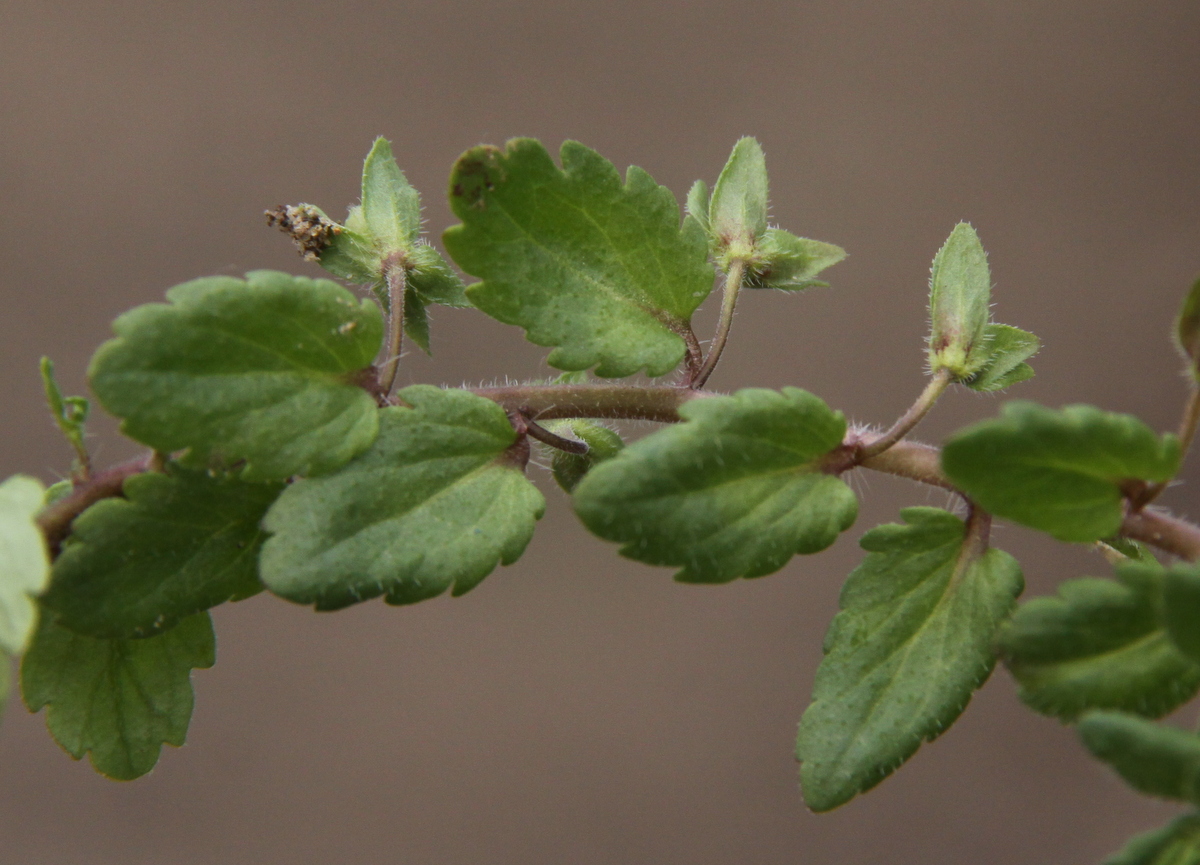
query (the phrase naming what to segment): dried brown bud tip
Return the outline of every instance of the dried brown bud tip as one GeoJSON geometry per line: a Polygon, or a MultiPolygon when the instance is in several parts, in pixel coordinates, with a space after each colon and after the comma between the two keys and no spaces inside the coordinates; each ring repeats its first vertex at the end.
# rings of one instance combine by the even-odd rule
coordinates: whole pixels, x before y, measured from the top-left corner
{"type": "Polygon", "coordinates": [[[281,205],[263,212],[268,225],[279,227],[281,231],[290,236],[304,259],[308,261],[317,262],[321,254],[331,243],[335,235],[342,231],[341,226],[330,220],[315,206],[302,205],[281,205]]]}

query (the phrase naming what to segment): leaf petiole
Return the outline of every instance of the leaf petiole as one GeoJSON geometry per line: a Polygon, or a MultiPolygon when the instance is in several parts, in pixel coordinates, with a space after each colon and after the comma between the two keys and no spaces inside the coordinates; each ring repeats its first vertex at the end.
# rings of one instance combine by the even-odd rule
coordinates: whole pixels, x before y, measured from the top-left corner
{"type": "Polygon", "coordinates": [[[723,299],[718,328],[708,354],[698,374],[688,383],[693,390],[703,387],[714,370],[724,350],[732,324],[732,319],[739,294],[742,287],[746,268],[745,261],[739,258],[731,262],[723,290],[723,299]]]}
{"type": "Polygon", "coordinates": [[[402,254],[396,253],[385,259],[383,267],[388,293],[388,339],[385,359],[381,370],[382,378],[382,393],[386,397],[391,395],[397,375],[403,336],[404,310],[404,302],[406,286],[406,269],[402,254]]]}
{"type": "Polygon", "coordinates": [[[939,368],[915,402],[881,437],[865,447],[863,451],[863,459],[877,456],[892,447],[920,423],[927,413],[931,410],[953,379],[953,375],[947,368],[939,368]]]}

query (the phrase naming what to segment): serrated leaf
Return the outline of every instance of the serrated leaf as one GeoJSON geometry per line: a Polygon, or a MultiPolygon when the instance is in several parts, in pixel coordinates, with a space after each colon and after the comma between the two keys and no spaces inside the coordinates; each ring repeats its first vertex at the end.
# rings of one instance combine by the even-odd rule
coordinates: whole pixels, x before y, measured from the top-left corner
{"type": "Polygon", "coordinates": [[[123,433],[162,452],[189,451],[185,459],[191,465],[235,466],[243,461],[245,479],[268,480],[332,471],[368,447],[378,431],[376,401],[354,381],[370,367],[383,339],[379,308],[330,281],[307,279],[270,271],[256,271],[244,280],[214,276],[176,286],[167,293],[170,304],[147,304],[122,315],[113,325],[118,338],[105,343],[94,356],[89,373],[93,389],[105,407],[122,419],[123,433]]]}
{"type": "Polygon", "coordinates": [[[816,675],[813,700],[802,719],[796,748],[806,804],[815,811],[831,810],[879,783],[911,756],[924,741],[932,741],[954,722],[995,665],[992,644],[997,628],[1011,610],[1024,585],[1020,565],[1006,553],[992,549],[978,555],[964,549],[965,525],[957,517],[937,508],[919,507],[901,511],[905,524],[886,524],[867,533],[860,542],[869,555],[847,580],[825,644],[826,654],[816,675]]]}
{"type": "Polygon", "coordinates": [[[420,234],[421,219],[419,194],[409,183],[395,161],[390,142],[381,137],[376,139],[364,162],[362,185],[362,214],[368,230],[367,235],[372,238],[381,259],[394,252],[411,250],[414,246],[420,234]]]}
{"type": "Polygon", "coordinates": [[[1200,668],[1178,651],[1166,634],[1162,620],[1163,571],[1157,564],[1127,561],[1116,567],[1117,580],[1085,578],[1063,582],[1056,596],[1032,599],[1021,606],[1001,635],[999,645],[1004,662],[1019,683],[1021,699],[1037,711],[1070,721],[1089,709],[1118,709],[1152,717],[1163,716],[1191,698],[1200,688],[1200,668]]]}
{"type": "Polygon", "coordinates": [[[827,287],[827,283],[814,279],[823,270],[843,260],[846,255],[844,250],[834,245],[796,236],[780,229],[767,229],[758,244],[744,283],[745,288],[771,288],[785,290],[799,290],[812,287],[827,287]]]}
{"type": "Polygon", "coordinates": [[[1200,664],[1200,568],[1195,565],[1176,564],[1166,571],[1164,591],[1164,611],[1163,618],[1167,631],[1176,647],[1194,663],[1200,664]]]}
{"type": "Polygon", "coordinates": [[[986,360],[983,366],[970,378],[963,382],[968,387],[976,391],[985,392],[1000,390],[1033,377],[1034,371],[1025,361],[1040,350],[1040,341],[1034,334],[1008,325],[988,324],[985,334],[986,348],[986,360]]]}
{"type": "Polygon", "coordinates": [[[782,392],[746,388],[735,395],[693,400],[678,410],[686,422],[660,430],[625,448],[618,456],[594,468],[577,486],[573,497],[575,510],[589,529],[602,538],[623,543],[621,555],[650,564],[682,567],[675,579],[687,582],[726,582],[735,578],[762,576],[780,569],[796,554],[815,553],[831,545],[855,520],[858,500],[840,479],[821,470],[821,459],[841,444],[846,429],[844,417],[809,392],[787,387],[782,392]]]}
{"type": "Polygon", "coordinates": [[[929,362],[932,373],[945,367],[959,379],[966,378],[978,372],[986,358],[981,350],[986,340],[986,330],[990,317],[990,296],[991,282],[986,253],[973,227],[964,222],[957,224],[933,260],[930,282],[930,302],[931,331],[929,341],[929,362]]]}
{"type": "Polygon", "coordinates": [[[706,183],[702,180],[696,180],[689,190],[686,202],[686,213],[697,221],[707,235],[711,229],[708,214],[711,195],[706,183]]]}
{"type": "Polygon", "coordinates": [[[1134,715],[1109,711],[1094,711],[1086,714],[1079,723],[1079,735],[1092,754],[1111,766],[1134,788],[1146,794],[1200,804],[1200,736],[1175,728],[1158,724],[1134,715]]]}
{"type": "Polygon", "coordinates": [[[130,477],[124,483],[124,497],[99,501],[74,521],[71,538],[54,564],[52,585],[42,602],[71,630],[94,637],[119,638],[143,637],[172,628],[182,619],[227,601],[248,598],[262,589],[257,576],[258,553],[265,536],[259,525],[267,509],[283,489],[282,483],[252,484],[172,467],[168,474],[146,473],[130,477]]]}
{"type": "Polygon", "coordinates": [[[1048,533],[1063,541],[1091,542],[1115,533],[1123,520],[1122,483],[1129,480],[1167,481],[1177,472],[1180,456],[1178,440],[1172,435],[1159,436],[1133,416],[1104,412],[1088,405],[1075,405],[1056,411],[1029,402],[1017,401],[1005,404],[1001,417],[981,422],[956,433],[943,448],[942,465],[950,479],[989,512],[1048,533]]]}
{"type": "Polygon", "coordinates": [[[208,668],[215,662],[215,643],[209,614],[203,613],[183,620],[176,628],[149,639],[109,640],[81,636],[45,617],[20,669],[24,703],[35,713],[47,705],[47,726],[58,744],[76,760],[89,753],[95,770],[117,780],[130,780],[147,773],[157,762],[163,743],[179,746],[184,743],[194,703],[190,676],[192,668],[208,668]]]}
{"type": "Polygon", "coordinates": [[[1164,827],[1133,837],[1122,850],[1106,859],[1102,865],[1200,865],[1200,815],[1194,812],[1180,816],[1164,827]]]}
{"type": "Polygon", "coordinates": [[[560,487],[570,495],[581,479],[595,466],[617,455],[624,447],[624,442],[615,431],[592,421],[576,419],[563,421],[549,427],[553,433],[587,443],[589,450],[584,454],[576,454],[554,449],[551,466],[553,476],[560,487]]]}
{"type": "Polygon", "coordinates": [[[544,509],[544,498],[524,476],[520,455],[511,451],[517,436],[504,412],[497,404],[468,392],[417,385],[402,390],[398,396],[412,408],[394,407],[381,410],[381,432],[373,447],[335,475],[293,483],[268,512],[264,525],[273,536],[267,541],[260,559],[261,577],[269,589],[284,598],[332,610],[383,594],[389,603],[404,604],[434,597],[452,586],[457,597],[475,586],[499,564],[511,564],[522,554],[544,509]]]}
{"type": "Polygon", "coordinates": [[[681,230],[678,205],[672,194],[639,168],[630,167],[624,185],[612,164],[578,142],[566,142],[561,149],[562,169],[557,168],[542,144],[530,139],[514,139],[503,151],[493,147],[473,147],[457,161],[451,179],[451,205],[463,224],[446,230],[445,248],[463,270],[483,280],[466,289],[471,303],[497,320],[524,328],[529,341],[554,348],[547,361],[561,370],[596,368],[596,375],[621,378],[645,369],[650,376],[664,375],[674,369],[686,351],[680,332],[712,288],[714,271],[707,261],[707,242],[698,223],[688,219],[681,230]]]}
{"type": "Polygon", "coordinates": [[[1175,323],[1174,333],[1176,344],[1183,356],[1188,360],[1190,372],[1195,380],[1200,381],[1200,280],[1196,280],[1182,305],[1175,323]]]}
{"type": "MultiPolygon", "coordinates": [[[[36,516],[43,506],[45,492],[41,482],[26,476],[19,475],[8,478],[0,486],[0,651],[13,656],[24,650],[35,626],[37,610],[33,597],[42,593],[49,579],[50,565],[45,540],[35,521],[36,516]]],[[[6,660],[0,656],[0,665],[7,664],[6,660]]]]}
{"type": "Polygon", "coordinates": [[[727,261],[737,258],[747,259],[753,256],[756,244],[766,230],[768,215],[768,178],[761,144],[751,137],[744,137],[737,142],[713,189],[708,211],[708,223],[715,242],[715,251],[719,259],[727,261]]]}

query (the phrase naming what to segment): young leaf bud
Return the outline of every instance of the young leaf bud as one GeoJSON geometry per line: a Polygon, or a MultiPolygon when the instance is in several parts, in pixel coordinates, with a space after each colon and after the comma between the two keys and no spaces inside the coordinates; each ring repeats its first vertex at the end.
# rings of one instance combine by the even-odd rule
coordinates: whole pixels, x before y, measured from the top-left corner
{"type": "Polygon", "coordinates": [[[931,373],[946,368],[959,380],[967,378],[977,372],[987,360],[986,329],[989,322],[990,276],[986,254],[974,229],[967,223],[958,223],[935,257],[931,268],[930,291],[931,332],[929,339],[929,360],[931,373]]]}
{"type": "Polygon", "coordinates": [[[767,229],[768,195],[768,180],[762,148],[755,139],[747,137],[738,141],[714,188],[709,205],[709,224],[717,258],[725,268],[731,260],[748,259],[754,254],[756,245],[767,229]]]}
{"type": "Polygon", "coordinates": [[[555,425],[552,429],[556,434],[575,437],[587,444],[590,450],[584,454],[574,454],[556,450],[552,459],[552,472],[556,481],[565,492],[571,493],[582,478],[596,465],[616,455],[625,445],[617,433],[608,428],[587,420],[572,420],[555,425]]]}
{"type": "Polygon", "coordinates": [[[1200,383],[1200,278],[1193,285],[1182,306],[1175,324],[1175,336],[1178,348],[1188,361],[1191,374],[1200,383]]]}

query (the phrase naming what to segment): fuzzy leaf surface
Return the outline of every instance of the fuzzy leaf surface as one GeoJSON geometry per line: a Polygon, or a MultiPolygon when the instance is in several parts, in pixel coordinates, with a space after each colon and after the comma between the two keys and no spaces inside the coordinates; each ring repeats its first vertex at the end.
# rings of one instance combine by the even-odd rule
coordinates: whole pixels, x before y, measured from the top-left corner
{"type": "Polygon", "coordinates": [[[421,210],[419,194],[409,183],[395,161],[390,142],[381,137],[376,139],[365,160],[362,179],[362,214],[367,227],[367,233],[374,241],[381,258],[393,252],[408,250],[416,244],[420,234],[421,210]]]}
{"type": "Polygon", "coordinates": [[[20,668],[24,701],[32,713],[47,706],[47,725],[56,742],[76,760],[89,753],[95,770],[114,779],[129,780],[145,774],[156,764],[163,743],[179,746],[184,743],[194,703],[190,677],[192,668],[208,668],[215,662],[215,642],[209,614],[203,613],[181,621],[176,628],[148,639],[97,639],[77,634],[45,617],[20,668]]]}
{"type": "Polygon", "coordinates": [[[146,304],[120,316],[113,325],[118,338],[105,343],[94,356],[89,373],[92,386],[105,407],[122,419],[123,433],[164,453],[190,449],[185,461],[195,465],[233,466],[245,460],[243,475],[247,480],[281,480],[297,474],[318,474],[335,469],[369,446],[378,429],[376,401],[352,381],[371,365],[382,341],[382,321],[378,308],[330,281],[307,279],[270,271],[256,271],[243,280],[227,277],[203,278],[174,287],[167,294],[170,304],[146,304]]]}
{"type": "Polygon", "coordinates": [[[555,346],[547,361],[561,370],[580,370],[595,366],[597,376],[624,377],[644,369],[653,377],[673,370],[686,351],[679,333],[712,288],[714,272],[707,260],[707,241],[697,220],[687,220],[681,230],[679,208],[674,196],[640,168],[630,167],[624,185],[612,163],[577,142],[566,142],[561,148],[561,171],[538,141],[514,138],[504,150],[483,146],[469,150],[456,162],[451,179],[451,205],[462,224],[446,230],[445,247],[461,268],[483,280],[466,289],[471,302],[488,315],[525,329],[527,338],[538,345],[555,346]]]}
{"type": "Polygon", "coordinates": [[[1019,684],[1021,699],[1037,711],[1071,722],[1087,709],[1113,709],[1159,718],[1191,698],[1200,686],[1200,667],[1181,653],[1168,637],[1162,618],[1164,572],[1159,565],[1128,561],[1116,567],[1117,580],[1084,578],[1063,582],[1056,596],[1031,599],[1020,607],[998,640],[1002,657],[1019,684]]]}
{"type": "Polygon", "coordinates": [[[825,641],[825,656],[817,672],[812,701],[800,724],[796,756],[802,761],[801,780],[806,804],[815,811],[831,810],[879,783],[911,756],[923,741],[932,741],[954,722],[994,667],[993,640],[998,627],[1011,610],[1024,585],[1020,565],[1006,553],[991,548],[979,556],[964,553],[965,523],[937,508],[919,507],[901,511],[905,524],[889,524],[870,530],[860,542],[869,555],[844,584],[839,609],[825,641]]]}
{"type": "Polygon", "coordinates": [[[573,499],[576,511],[589,529],[602,538],[623,543],[621,555],[650,564],[682,567],[675,579],[687,582],[726,582],[736,578],[762,576],[780,569],[796,554],[815,553],[828,547],[855,521],[857,498],[841,480],[820,470],[821,458],[840,445],[845,433],[845,418],[809,392],[789,387],[780,392],[746,388],[735,395],[693,400],[679,409],[686,422],[657,431],[624,449],[619,455],[595,467],[576,487],[573,499]]]}
{"type": "Polygon", "coordinates": [[[843,260],[846,256],[846,251],[835,245],[800,237],[779,229],[772,228],[767,230],[756,246],[756,253],[746,274],[744,288],[769,288],[794,291],[814,287],[827,287],[828,284],[815,279],[823,270],[843,260]]]}
{"type": "MultiPolygon", "coordinates": [[[[13,656],[23,651],[35,627],[37,610],[33,597],[42,593],[49,579],[50,565],[43,535],[35,522],[35,517],[42,508],[45,492],[40,482],[30,477],[18,475],[9,478],[0,485],[0,652],[13,656]]],[[[6,664],[5,659],[0,655],[0,665],[6,664]]]]}
{"type": "Polygon", "coordinates": [[[1109,711],[1094,711],[1085,715],[1079,723],[1079,735],[1092,754],[1107,763],[1132,787],[1146,794],[1200,804],[1200,736],[1177,728],[1158,724],[1134,715],[1109,711]]]}
{"type": "Polygon", "coordinates": [[[929,306],[931,321],[929,356],[931,372],[946,367],[958,378],[965,378],[977,372],[985,359],[982,353],[986,328],[990,320],[990,298],[991,282],[986,253],[976,232],[968,223],[958,223],[936,256],[931,269],[929,306]]]}
{"type": "Polygon", "coordinates": [[[372,448],[334,475],[293,483],[269,510],[264,525],[271,534],[260,559],[261,578],[270,590],[288,599],[326,609],[335,609],[381,595],[392,604],[412,603],[440,594],[452,586],[457,597],[475,586],[499,564],[511,564],[522,554],[544,509],[543,495],[524,477],[522,461],[509,451],[517,437],[503,410],[494,402],[466,392],[419,385],[403,389],[398,396],[412,408],[394,407],[381,410],[381,433],[372,448]]]}
{"type": "Polygon", "coordinates": [[[1007,325],[988,324],[985,333],[987,359],[982,368],[969,379],[963,382],[970,389],[983,392],[997,391],[1033,377],[1035,371],[1025,362],[1040,350],[1040,340],[1032,333],[1007,325]]]}
{"type": "Polygon", "coordinates": [[[689,190],[685,206],[687,214],[697,221],[706,234],[710,231],[710,225],[708,219],[708,215],[711,193],[706,183],[702,180],[696,180],[689,190]]]}
{"type": "Polygon", "coordinates": [[[1179,442],[1172,434],[1160,437],[1138,419],[1128,415],[1109,413],[1087,405],[1072,405],[1056,411],[1023,400],[1006,404],[1000,417],[975,424],[953,435],[943,448],[942,465],[951,480],[993,514],[1046,532],[1063,541],[1090,542],[1115,534],[1123,518],[1121,483],[1126,480],[1167,481],[1177,472],[1180,458],[1179,442]]]}
{"type": "Polygon", "coordinates": [[[257,558],[265,535],[259,525],[268,508],[284,487],[278,483],[252,484],[172,467],[169,474],[145,473],[128,478],[124,485],[124,497],[99,501],[75,520],[71,536],[54,565],[52,586],[43,601],[70,630],[96,637],[119,638],[143,637],[172,628],[182,619],[224,602],[250,597],[262,589],[257,576],[257,558]]]}
{"type": "Polygon", "coordinates": [[[1122,850],[1106,859],[1102,865],[1200,865],[1200,815],[1194,812],[1180,816],[1164,827],[1133,837],[1122,850]]]}
{"type": "Polygon", "coordinates": [[[722,258],[748,258],[753,254],[756,243],[766,230],[768,215],[768,179],[763,151],[756,139],[745,137],[737,142],[714,187],[709,205],[708,223],[714,239],[718,256],[722,258]]]}

